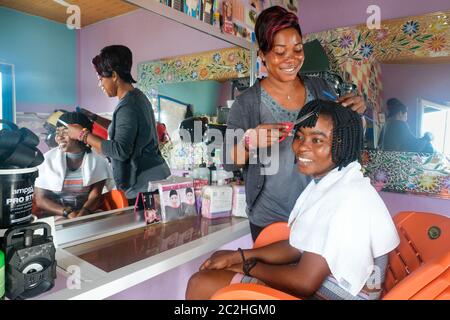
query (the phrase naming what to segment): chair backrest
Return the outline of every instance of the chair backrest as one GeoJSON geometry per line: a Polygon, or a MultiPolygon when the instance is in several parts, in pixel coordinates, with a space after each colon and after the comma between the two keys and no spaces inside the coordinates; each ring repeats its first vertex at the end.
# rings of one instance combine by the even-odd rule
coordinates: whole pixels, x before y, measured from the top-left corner
{"type": "Polygon", "coordinates": [[[289,240],[290,228],[286,222],[277,222],[271,224],[263,229],[255,241],[253,248],[263,247],[269,244],[283,240],[289,240]]]}
{"type": "Polygon", "coordinates": [[[123,208],[128,206],[128,200],[123,192],[119,190],[113,190],[109,192],[102,195],[101,204],[101,209],[105,211],[113,210],[114,209],[123,208]]]}
{"type": "Polygon", "coordinates": [[[399,213],[393,218],[400,238],[400,243],[398,247],[389,254],[389,260],[388,267],[386,271],[385,288],[385,292],[389,292],[398,283],[423,264],[445,255],[450,251],[450,218],[441,215],[423,212],[406,211],[399,213]]]}

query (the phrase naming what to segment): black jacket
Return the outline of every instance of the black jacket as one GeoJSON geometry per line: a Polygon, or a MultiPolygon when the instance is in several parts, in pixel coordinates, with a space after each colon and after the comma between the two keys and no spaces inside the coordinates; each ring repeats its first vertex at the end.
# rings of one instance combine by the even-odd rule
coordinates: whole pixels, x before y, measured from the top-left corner
{"type": "MultiPolygon", "coordinates": [[[[159,152],[156,125],[153,110],[151,104],[147,98],[139,89],[135,89],[127,93],[119,102],[113,114],[112,121],[109,128],[109,140],[102,141],[102,150],[103,154],[111,159],[113,168],[114,178],[119,189],[125,190],[133,186],[136,182],[137,176],[146,170],[157,166],[166,162],[159,152]]],[[[167,174],[162,174],[161,179],[166,178],[167,174]]]]}

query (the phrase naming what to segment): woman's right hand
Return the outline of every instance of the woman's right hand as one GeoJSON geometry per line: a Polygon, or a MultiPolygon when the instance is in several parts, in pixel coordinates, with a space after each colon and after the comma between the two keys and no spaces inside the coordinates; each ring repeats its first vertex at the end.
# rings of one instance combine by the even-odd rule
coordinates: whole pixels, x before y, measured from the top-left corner
{"type": "Polygon", "coordinates": [[[249,137],[249,148],[266,148],[271,146],[275,143],[287,137],[290,133],[290,129],[289,125],[283,124],[262,124],[253,129],[249,129],[246,133],[249,137]]]}
{"type": "Polygon", "coordinates": [[[207,269],[211,270],[216,269],[225,269],[230,267],[243,261],[240,254],[238,251],[228,250],[221,250],[216,252],[200,266],[200,270],[204,270],[207,269]]]}

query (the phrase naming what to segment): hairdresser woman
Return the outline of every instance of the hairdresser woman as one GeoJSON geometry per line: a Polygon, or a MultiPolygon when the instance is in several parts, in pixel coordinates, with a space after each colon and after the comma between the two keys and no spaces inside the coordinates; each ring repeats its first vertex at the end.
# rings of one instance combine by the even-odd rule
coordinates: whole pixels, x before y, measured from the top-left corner
{"type": "MultiPolygon", "coordinates": [[[[309,182],[309,178],[297,171],[294,162],[295,157],[291,149],[292,139],[289,128],[282,122],[293,122],[301,109],[306,103],[317,98],[328,99],[326,92],[333,94],[335,93],[323,79],[298,76],[305,59],[302,42],[302,33],[296,15],[277,5],[262,11],[258,17],[255,27],[256,36],[259,47],[259,56],[267,70],[267,77],[257,82],[237,98],[231,109],[227,124],[229,129],[233,129],[236,140],[230,136],[224,140],[225,169],[230,171],[243,168],[246,187],[247,213],[253,240],[265,226],[278,221],[287,221],[296,200],[309,182]],[[268,148],[274,149],[276,143],[280,151],[275,157],[278,163],[271,162],[271,168],[264,167],[265,159],[257,154],[261,149],[268,148]],[[278,144],[280,137],[284,139],[278,144]]],[[[341,104],[363,114],[366,107],[362,97],[349,95],[338,99],[341,104]]]]}
{"type": "Polygon", "coordinates": [[[114,111],[112,121],[108,130],[109,140],[104,140],[92,134],[87,129],[77,125],[69,125],[68,132],[70,138],[84,141],[98,153],[106,156],[111,159],[115,181],[119,189],[124,190],[130,204],[134,204],[134,200],[139,192],[146,192],[149,181],[164,179],[170,175],[170,170],[161,155],[158,148],[158,140],[153,110],[148,98],[138,89],[131,85],[137,82],[131,77],[132,54],[129,48],[121,45],[112,45],[102,49],[100,53],[92,60],[99,79],[99,85],[108,97],[117,97],[119,101],[114,111]]]}

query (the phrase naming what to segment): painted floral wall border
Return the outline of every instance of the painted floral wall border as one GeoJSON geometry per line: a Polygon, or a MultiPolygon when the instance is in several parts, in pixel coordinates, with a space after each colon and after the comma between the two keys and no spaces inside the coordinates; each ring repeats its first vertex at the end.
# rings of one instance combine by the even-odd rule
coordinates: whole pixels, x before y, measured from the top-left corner
{"type": "MultiPolygon", "coordinates": [[[[381,112],[381,95],[377,87],[382,85],[380,78],[379,63],[409,61],[447,57],[450,57],[450,11],[445,11],[392,20],[382,21],[380,29],[369,30],[365,24],[352,27],[339,28],[331,30],[305,35],[305,41],[319,40],[330,58],[330,68],[344,77],[344,79],[351,80],[357,84],[360,91],[367,99],[369,103],[374,109],[375,113],[381,112]]],[[[378,114],[374,114],[375,120],[378,114]]]]}
{"type": "Polygon", "coordinates": [[[383,21],[380,29],[369,30],[366,25],[341,28],[307,35],[306,41],[318,39],[330,55],[331,63],[335,68],[341,65],[348,59],[365,62],[375,59],[380,62],[410,60],[428,58],[446,57],[450,56],[450,11],[446,11],[392,20],[383,21]]]}
{"type": "Polygon", "coordinates": [[[245,77],[249,77],[250,59],[250,55],[249,51],[241,48],[227,48],[225,49],[215,50],[152,61],[144,62],[138,64],[138,83],[139,87],[147,91],[156,86],[162,84],[204,80],[216,80],[221,81],[225,80],[245,77]]]}
{"type": "Polygon", "coordinates": [[[379,191],[414,194],[444,199],[450,199],[450,157],[440,154],[430,154],[406,152],[401,152],[370,150],[364,150],[362,157],[362,163],[364,174],[371,179],[371,183],[379,191]]]}

